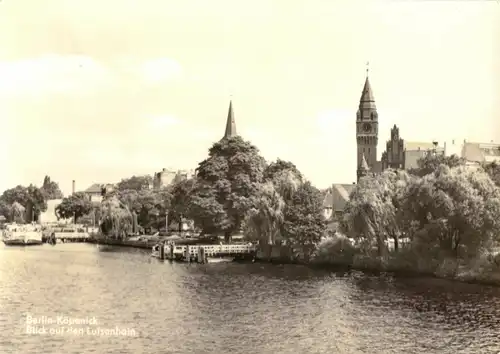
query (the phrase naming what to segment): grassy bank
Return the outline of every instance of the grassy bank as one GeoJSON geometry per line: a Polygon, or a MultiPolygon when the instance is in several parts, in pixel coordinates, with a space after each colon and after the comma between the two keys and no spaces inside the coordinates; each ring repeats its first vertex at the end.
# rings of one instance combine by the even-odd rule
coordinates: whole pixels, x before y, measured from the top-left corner
{"type": "Polygon", "coordinates": [[[389,272],[403,276],[427,276],[455,280],[464,282],[500,286],[500,255],[482,254],[472,258],[464,258],[452,257],[441,252],[434,252],[427,250],[421,252],[411,248],[405,248],[390,252],[384,257],[380,257],[376,251],[365,251],[353,246],[347,238],[339,237],[328,239],[319,244],[311,260],[310,265],[322,267],[339,267],[371,272],[389,272]]]}

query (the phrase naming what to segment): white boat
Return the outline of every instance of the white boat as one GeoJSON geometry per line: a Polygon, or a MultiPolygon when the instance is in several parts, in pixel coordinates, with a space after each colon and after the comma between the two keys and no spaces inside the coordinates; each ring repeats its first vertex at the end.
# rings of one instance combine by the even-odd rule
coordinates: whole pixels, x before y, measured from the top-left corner
{"type": "Polygon", "coordinates": [[[5,245],[39,245],[43,243],[42,238],[42,231],[40,225],[32,224],[16,224],[14,223],[5,225],[5,229],[3,231],[3,241],[5,245]]]}

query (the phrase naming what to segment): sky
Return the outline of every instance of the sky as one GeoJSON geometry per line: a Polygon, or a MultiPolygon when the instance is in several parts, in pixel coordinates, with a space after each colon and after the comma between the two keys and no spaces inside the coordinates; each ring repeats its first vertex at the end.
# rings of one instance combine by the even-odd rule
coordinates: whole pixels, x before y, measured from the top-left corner
{"type": "Polygon", "coordinates": [[[500,5],[497,1],[267,0],[240,1],[228,0],[150,0],[146,1],[118,0],[6,0],[0,2],[0,164],[0,191],[19,185],[41,184],[46,174],[58,183],[65,194],[71,193],[71,181],[76,180],[76,190],[84,190],[93,183],[112,183],[133,175],[152,174],[164,168],[193,169],[207,156],[209,147],[223,136],[229,102],[232,98],[238,134],[258,147],[268,162],[277,158],[293,161],[307,178],[320,189],[335,183],[352,183],[356,177],[356,153],[355,120],[368,62],[370,79],[379,113],[379,158],[394,124],[399,125],[401,137],[409,141],[500,141],[500,5]]]}

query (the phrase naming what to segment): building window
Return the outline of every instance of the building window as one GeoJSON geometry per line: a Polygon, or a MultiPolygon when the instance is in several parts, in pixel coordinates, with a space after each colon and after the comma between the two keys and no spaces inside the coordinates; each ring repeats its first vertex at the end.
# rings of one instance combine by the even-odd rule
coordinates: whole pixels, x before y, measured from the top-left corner
{"type": "Polygon", "coordinates": [[[370,154],[371,151],[370,150],[372,149],[368,148],[368,153],[370,154]]]}
{"type": "Polygon", "coordinates": [[[363,146],[363,153],[365,153],[365,148],[363,146]]]}

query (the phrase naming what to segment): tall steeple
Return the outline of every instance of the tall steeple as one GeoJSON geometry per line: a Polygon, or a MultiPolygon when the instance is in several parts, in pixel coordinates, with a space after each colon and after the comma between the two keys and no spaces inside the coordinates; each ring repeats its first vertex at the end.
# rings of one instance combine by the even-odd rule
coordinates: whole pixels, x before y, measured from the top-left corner
{"type": "Polygon", "coordinates": [[[228,114],[224,138],[228,138],[232,137],[237,136],[236,127],[234,116],[234,114],[232,104],[232,100],[231,100],[229,105],[229,109],[228,114]]]}
{"type": "Polygon", "coordinates": [[[376,110],[375,101],[372,89],[370,84],[369,77],[369,62],[367,62],[366,75],[365,83],[363,89],[360,99],[359,109],[360,111],[365,109],[376,110]]]}
{"type": "Polygon", "coordinates": [[[365,164],[374,172],[379,172],[380,168],[379,167],[380,164],[377,160],[378,130],[378,115],[374,97],[368,74],[368,67],[364,86],[362,91],[356,116],[356,129],[357,151],[357,175],[360,175],[362,165],[365,164]]]}

